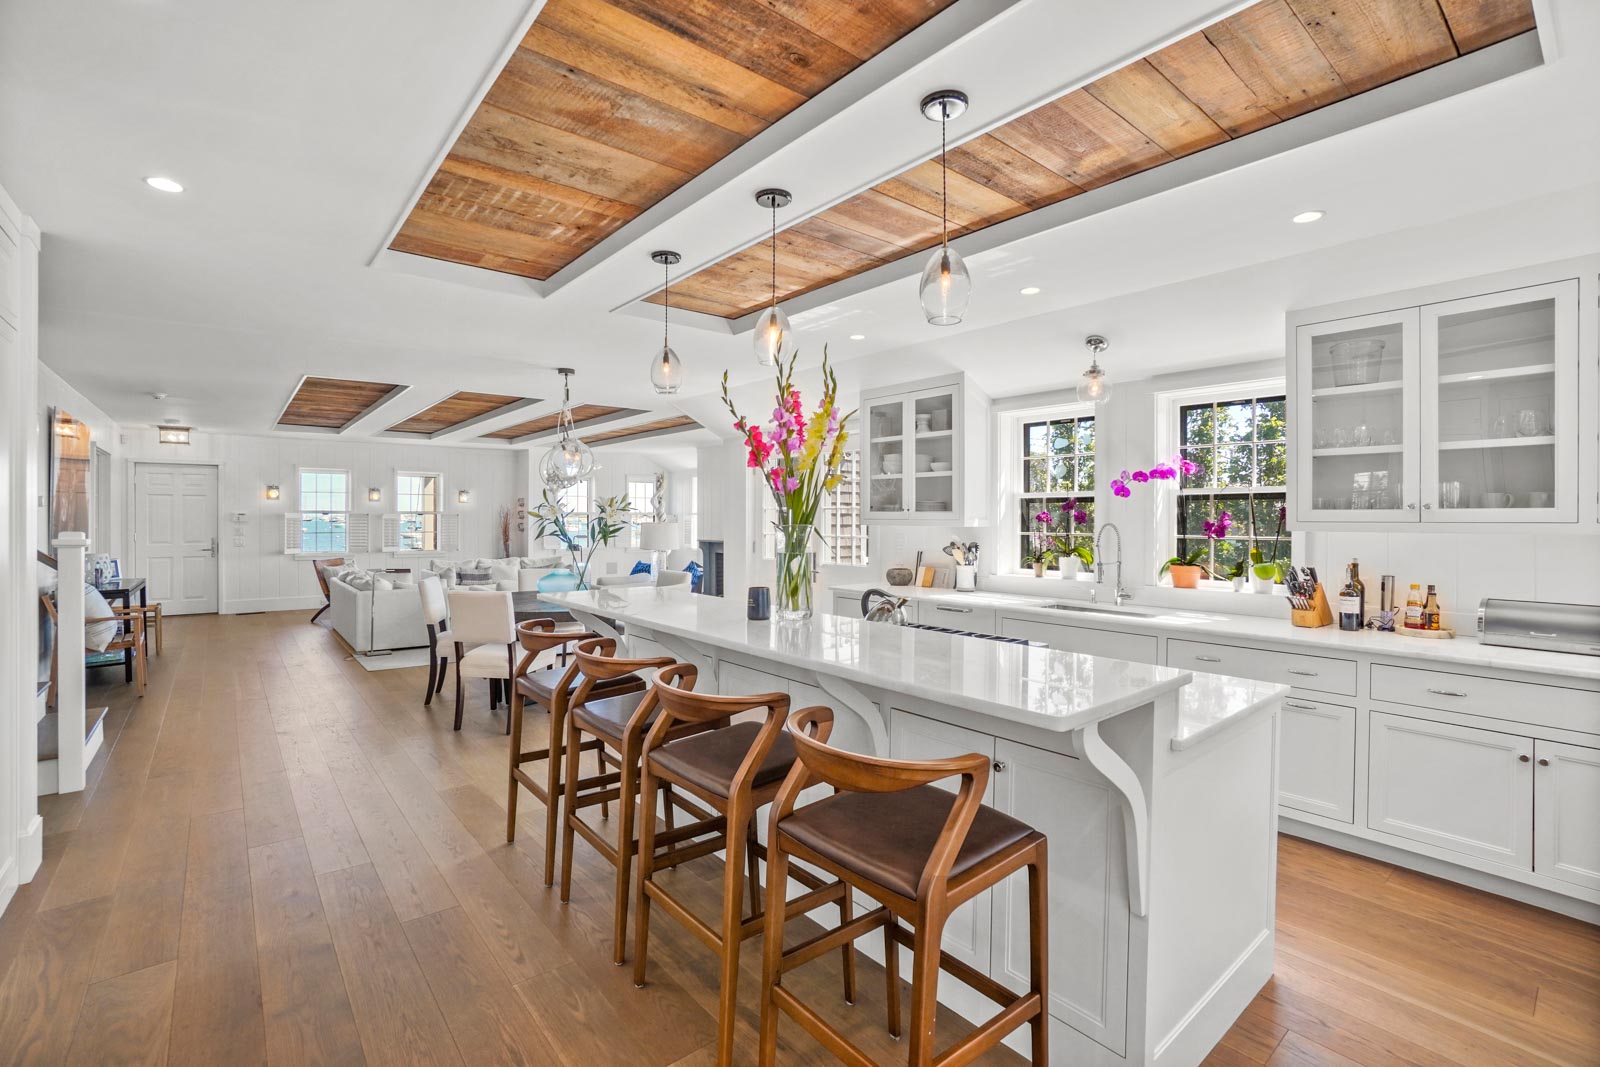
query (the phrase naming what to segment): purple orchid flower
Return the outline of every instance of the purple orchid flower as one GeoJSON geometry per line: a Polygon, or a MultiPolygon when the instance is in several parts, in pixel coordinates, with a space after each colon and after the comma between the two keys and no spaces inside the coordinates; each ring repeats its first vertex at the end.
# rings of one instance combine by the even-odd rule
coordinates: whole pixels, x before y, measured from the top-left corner
{"type": "Polygon", "coordinates": [[[1137,483],[1147,483],[1150,479],[1150,474],[1142,470],[1137,470],[1132,473],[1131,480],[1137,483]]]}
{"type": "Polygon", "coordinates": [[[1088,513],[1084,510],[1080,508],[1072,510],[1072,519],[1075,524],[1082,525],[1086,525],[1089,520],[1088,513]]]}

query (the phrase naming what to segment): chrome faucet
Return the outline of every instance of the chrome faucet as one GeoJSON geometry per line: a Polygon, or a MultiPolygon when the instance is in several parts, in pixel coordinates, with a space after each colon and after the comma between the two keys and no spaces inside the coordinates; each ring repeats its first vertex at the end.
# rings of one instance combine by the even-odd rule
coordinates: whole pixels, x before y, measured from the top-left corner
{"type": "Polygon", "coordinates": [[[1132,598],[1132,594],[1123,586],[1120,532],[1114,524],[1109,522],[1100,526],[1095,539],[1096,582],[1101,585],[1105,579],[1105,563],[1101,548],[1101,542],[1107,532],[1114,533],[1116,547],[1114,599],[1116,606],[1120,606],[1126,601],[1132,598]]]}

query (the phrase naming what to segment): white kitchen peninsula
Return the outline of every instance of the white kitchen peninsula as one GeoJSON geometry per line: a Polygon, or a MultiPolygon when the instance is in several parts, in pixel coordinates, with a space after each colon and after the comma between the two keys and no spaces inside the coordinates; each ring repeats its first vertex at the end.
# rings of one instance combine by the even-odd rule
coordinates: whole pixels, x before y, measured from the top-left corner
{"type": "MultiPolygon", "coordinates": [[[[979,750],[995,760],[987,802],[1043,831],[1049,838],[1051,1063],[1082,1065],[1198,1065],[1273,972],[1278,706],[1287,686],[1050,649],[822,615],[798,625],[747,621],[743,603],[671,589],[625,587],[548,596],[603,633],[620,621],[634,655],[658,651],[695,664],[724,692],[787,691],[796,707],[823,702],[841,713],[834,743],[879,755],[921,759],[979,750]]],[[[1023,884],[1015,879],[960,908],[946,929],[945,950],[1006,983],[1025,985],[1027,917],[1023,884]]],[[[940,1001],[973,1019],[987,1018],[991,1005],[944,975],[940,1001]]]]}

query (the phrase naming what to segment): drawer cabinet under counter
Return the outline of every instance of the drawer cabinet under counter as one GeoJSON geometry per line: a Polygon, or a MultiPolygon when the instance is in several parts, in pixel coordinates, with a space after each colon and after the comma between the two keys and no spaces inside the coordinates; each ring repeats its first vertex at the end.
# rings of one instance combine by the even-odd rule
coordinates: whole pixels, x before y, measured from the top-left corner
{"type": "Polygon", "coordinates": [[[1600,734],[1600,695],[1590,691],[1491,677],[1377,663],[1371,667],[1371,696],[1373,700],[1505,720],[1529,723],[1592,734],[1600,734]]]}
{"type": "Polygon", "coordinates": [[[1250,678],[1308,690],[1350,696],[1356,695],[1357,670],[1355,660],[1174,639],[1168,641],[1167,665],[1171,667],[1250,678]]]}

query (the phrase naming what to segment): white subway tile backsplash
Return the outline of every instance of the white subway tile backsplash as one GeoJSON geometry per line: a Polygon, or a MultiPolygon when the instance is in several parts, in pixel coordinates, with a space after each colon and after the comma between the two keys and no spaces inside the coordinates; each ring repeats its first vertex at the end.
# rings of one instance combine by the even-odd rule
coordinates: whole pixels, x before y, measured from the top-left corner
{"type": "Polygon", "coordinates": [[[1600,536],[1542,534],[1524,540],[1524,551],[1534,555],[1536,599],[1558,602],[1600,604],[1600,536]]]}

